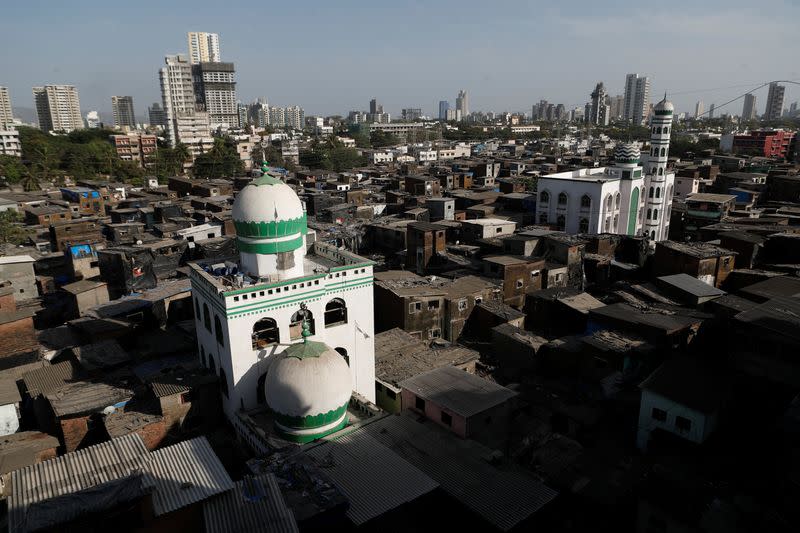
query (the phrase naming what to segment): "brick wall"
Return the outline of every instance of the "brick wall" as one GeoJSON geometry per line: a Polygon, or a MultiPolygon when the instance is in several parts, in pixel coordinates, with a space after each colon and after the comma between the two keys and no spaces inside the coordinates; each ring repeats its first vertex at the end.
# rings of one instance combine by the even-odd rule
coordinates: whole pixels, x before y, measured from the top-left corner
{"type": "Polygon", "coordinates": [[[60,423],[62,434],[62,442],[64,446],[65,453],[75,451],[81,444],[88,433],[88,416],[73,418],[61,419],[60,423]]]}
{"type": "Polygon", "coordinates": [[[152,451],[157,448],[167,435],[167,426],[164,419],[162,418],[135,431],[142,439],[147,449],[152,451]]]}
{"type": "Polygon", "coordinates": [[[0,325],[0,343],[2,356],[6,356],[30,350],[38,345],[34,330],[33,317],[27,317],[22,319],[0,325]]]}

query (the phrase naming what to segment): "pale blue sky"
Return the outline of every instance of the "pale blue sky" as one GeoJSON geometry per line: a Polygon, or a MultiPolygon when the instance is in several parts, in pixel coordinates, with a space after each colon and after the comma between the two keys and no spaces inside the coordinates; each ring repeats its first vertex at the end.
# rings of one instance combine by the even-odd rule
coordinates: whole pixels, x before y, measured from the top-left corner
{"type": "MultiPolygon", "coordinates": [[[[31,86],[64,82],[78,86],[83,110],[109,111],[111,95],[133,95],[138,116],[160,97],[157,72],[165,54],[186,52],[186,31],[207,31],[220,33],[222,60],[236,63],[239,99],[247,102],[263,94],[275,105],[301,104],[308,114],[345,114],[352,109],[367,109],[369,99],[376,96],[389,112],[397,115],[402,107],[419,107],[433,115],[440,99],[454,100],[459,88],[469,90],[471,110],[526,111],[541,98],[571,106],[584,104],[596,82],[602,80],[611,94],[621,93],[626,72],[651,75],[654,101],[667,89],[680,112],[693,110],[696,100],[719,103],[771,79],[800,80],[797,52],[800,5],[797,1],[672,1],[649,5],[638,0],[593,2],[564,0],[558,2],[484,1],[297,1],[291,2],[196,0],[190,2],[138,0],[134,2],[10,0],[4,5],[0,28],[0,85],[9,86],[14,106],[32,107],[31,86]]],[[[800,97],[800,86],[788,86],[786,105],[800,97]]],[[[763,111],[767,89],[757,92],[759,112],[763,111]]],[[[741,113],[740,101],[729,112],[741,113]]]]}

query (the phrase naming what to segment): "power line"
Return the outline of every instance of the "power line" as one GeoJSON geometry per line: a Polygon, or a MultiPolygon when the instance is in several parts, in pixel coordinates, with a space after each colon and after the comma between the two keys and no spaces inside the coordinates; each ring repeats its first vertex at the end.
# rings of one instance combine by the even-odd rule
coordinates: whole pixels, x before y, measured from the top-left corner
{"type": "MultiPolygon", "coordinates": [[[[753,89],[717,106],[715,104],[713,111],[715,111],[741,99],[745,97],[746,95],[756,91],[773,83],[788,83],[796,85],[800,85],[800,82],[795,81],[791,80],[775,80],[766,82],[753,89]]],[[[710,113],[713,109],[709,109],[709,110],[695,116],[694,118],[699,118],[710,113]]]]}

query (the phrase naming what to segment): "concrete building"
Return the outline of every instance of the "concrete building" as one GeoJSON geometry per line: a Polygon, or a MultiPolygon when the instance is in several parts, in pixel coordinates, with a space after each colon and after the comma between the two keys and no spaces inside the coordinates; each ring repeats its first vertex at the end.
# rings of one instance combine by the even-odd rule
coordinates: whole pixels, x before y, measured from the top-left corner
{"type": "Polygon", "coordinates": [[[188,59],[185,55],[178,54],[165,56],[165,66],[159,70],[159,75],[163,106],[166,117],[166,135],[170,145],[174,147],[180,139],[177,122],[178,116],[185,116],[193,114],[197,110],[192,71],[192,66],[188,59]]]}
{"type": "Polygon", "coordinates": [[[694,118],[696,119],[701,118],[701,117],[704,113],[704,106],[703,101],[698,101],[695,106],[694,118]]]}
{"type": "Polygon", "coordinates": [[[309,342],[312,347],[323,342],[335,348],[335,353],[347,363],[353,390],[371,401],[375,401],[373,291],[372,262],[342,250],[320,243],[307,247],[306,214],[296,193],[279,179],[265,174],[247,186],[237,195],[233,208],[233,216],[241,258],[233,286],[229,281],[230,277],[216,267],[207,272],[201,265],[191,265],[190,277],[196,312],[198,349],[202,364],[219,376],[225,411],[231,418],[239,409],[253,408],[266,401],[273,408],[277,407],[269,400],[278,390],[271,390],[266,381],[276,378],[271,363],[289,346],[297,350],[304,345],[297,342],[310,337],[319,342],[309,342]]]}
{"type": "Polygon", "coordinates": [[[466,90],[460,90],[456,99],[456,110],[460,112],[461,120],[465,120],[469,113],[469,99],[468,94],[466,90]]]}
{"type": "Polygon", "coordinates": [[[15,129],[5,129],[0,123],[0,155],[7,155],[17,157],[21,157],[22,153],[22,149],[18,131],[15,129]]]}
{"type": "Polygon", "coordinates": [[[446,100],[440,100],[438,108],[438,117],[441,122],[447,120],[447,114],[450,107],[450,103],[446,100]]]}
{"type": "Polygon", "coordinates": [[[84,125],[80,110],[80,105],[77,88],[71,85],[46,85],[48,86],[33,87],[33,93],[40,129],[46,132],[53,131],[69,132],[78,129],[83,129],[84,125]]]}
{"type": "Polygon", "coordinates": [[[765,120],[777,120],[781,118],[783,111],[785,92],[785,86],[780,85],[776,82],[771,82],[769,87],[764,117],[765,120]]]}
{"type": "Polygon", "coordinates": [[[167,123],[166,111],[161,104],[156,102],[152,106],[148,107],[148,119],[150,126],[157,126],[166,127],[167,123]]]}
{"type": "Polygon", "coordinates": [[[187,112],[178,112],[173,121],[175,128],[177,139],[188,147],[194,158],[205,152],[213,146],[214,139],[211,134],[208,113],[197,111],[191,111],[187,112]]]}
{"type": "Polygon", "coordinates": [[[222,127],[225,129],[236,128],[240,126],[236,94],[235,70],[233,63],[213,62],[203,62],[193,65],[192,70],[195,96],[197,104],[209,114],[210,126],[212,130],[222,127]]]}
{"type": "Polygon", "coordinates": [[[749,133],[733,135],[731,146],[731,152],[738,154],[768,157],[786,158],[789,154],[791,145],[796,134],[792,131],[778,129],[776,130],[770,129],[751,130],[749,133]]]}
{"type": "Polygon", "coordinates": [[[597,125],[609,125],[609,120],[610,110],[606,100],[607,94],[603,82],[598,82],[594,90],[591,94],[591,102],[588,109],[589,113],[586,119],[589,123],[597,125]]]}
{"type": "Polygon", "coordinates": [[[753,120],[757,119],[757,103],[756,96],[751,93],[745,94],[742,115],[742,120],[753,120]]]}
{"type": "Polygon", "coordinates": [[[219,35],[215,33],[199,32],[188,32],[187,37],[190,63],[197,64],[204,62],[221,62],[219,39],[219,35]]]}
{"type": "Polygon", "coordinates": [[[289,106],[285,108],[284,115],[285,124],[286,126],[296,130],[302,130],[304,122],[304,109],[298,106],[289,106]]]}
{"type": "Polygon", "coordinates": [[[19,302],[37,297],[38,293],[33,265],[35,261],[30,255],[19,255],[17,256],[10,256],[0,257],[0,280],[4,280],[10,281],[15,301],[19,302]]]}
{"type": "Polygon", "coordinates": [[[9,124],[13,123],[13,112],[11,104],[10,95],[7,87],[0,86],[0,130],[5,130],[8,125],[9,124]]]}
{"type": "Polygon", "coordinates": [[[132,96],[111,96],[112,105],[112,109],[114,121],[114,127],[120,129],[124,128],[135,129],[136,127],[136,121],[133,104],[133,100],[132,96]]]}
{"type": "Polygon", "coordinates": [[[133,161],[137,162],[140,166],[144,167],[148,165],[150,157],[154,156],[157,146],[157,138],[155,135],[141,134],[131,134],[127,135],[111,135],[109,138],[119,157],[124,160],[133,161]]]}
{"type": "Polygon", "coordinates": [[[643,76],[641,77],[634,73],[626,76],[623,119],[639,125],[643,124],[647,116],[648,108],[650,101],[650,81],[649,77],[643,76]]]}

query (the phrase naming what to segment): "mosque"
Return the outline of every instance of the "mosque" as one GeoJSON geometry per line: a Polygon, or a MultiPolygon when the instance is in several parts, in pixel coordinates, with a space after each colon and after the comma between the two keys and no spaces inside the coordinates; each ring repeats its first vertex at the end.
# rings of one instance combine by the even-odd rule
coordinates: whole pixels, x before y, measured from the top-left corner
{"type": "Polygon", "coordinates": [[[669,143],[674,107],[666,97],[655,105],[651,119],[650,152],[643,157],[637,144],[618,144],[614,152],[615,165],[608,167],[584,168],[542,176],[538,180],[538,195],[536,213],[536,223],[550,225],[571,234],[582,233],[613,233],[627,235],[642,235],[648,237],[651,243],[668,239],[675,174],[667,170],[669,143]]]}
{"type": "Polygon", "coordinates": [[[335,431],[347,423],[347,406],[354,392],[370,402],[375,402],[373,289],[373,262],[325,243],[314,242],[315,233],[309,230],[302,203],[292,188],[269,173],[265,166],[263,175],[243,188],[236,197],[232,210],[240,261],[192,264],[190,274],[195,311],[198,348],[201,364],[219,376],[225,412],[231,420],[239,412],[266,405],[273,414],[275,428],[282,437],[297,442],[307,442],[335,431]]]}

